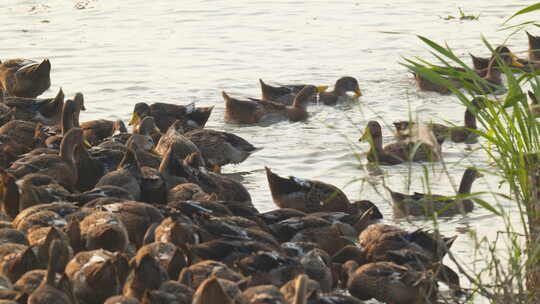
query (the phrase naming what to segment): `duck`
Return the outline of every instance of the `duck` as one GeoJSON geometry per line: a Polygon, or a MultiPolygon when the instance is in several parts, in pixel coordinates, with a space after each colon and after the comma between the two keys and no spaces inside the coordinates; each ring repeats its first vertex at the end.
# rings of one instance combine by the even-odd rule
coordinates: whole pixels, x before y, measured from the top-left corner
{"type": "Polygon", "coordinates": [[[456,272],[441,262],[457,238],[457,236],[448,237],[420,228],[410,232],[396,226],[383,224],[375,224],[370,226],[360,233],[358,237],[358,242],[361,249],[362,255],[358,264],[361,265],[377,262],[392,262],[409,268],[418,271],[431,270],[434,274],[433,278],[448,285],[451,290],[457,294],[461,291],[459,277],[456,272]]]}
{"type": "Polygon", "coordinates": [[[154,103],[150,105],[143,102],[135,104],[129,125],[137,125],[145,116],[153,116],[155,121],[156,126],[160,129],[161,133],[165,133],[176,120],[181,121],[183,129],[187,131],[194,129],[203,128],[208,120],[214,107],[196,107],[194,102],[186,106],[166,103],[154,103]]]}
{"type": "Polygon", "coordinates": [[[143,244],[144,238],[149,228],[154,225],[158,225],[164,218],[162,212],[154,206],[146,203],[134,201],[119,201],[111,203],[107,203],[99,207],[100,208],[113,213],[116,214],[124,225],[128,233],[130,243],[136,248],[140,248],[143,244]]]}
{"type": "Polygon", "coordinates": [[[137,155],[138,162],[141,167],[149,167],[157,169],[159,167],[162,160],[162,156],[155,150],[155,146],[153,141],[151,137],[138,134],[133,134],[126,143],[126,147],[134,151],[137,155]]]}
{"type": "Polygon", "coordinates": [[[307,85],[296,96],[292,105],[288,106],[270,101],[254,100],[242,100],[230,97],[225,91],[221,91],[225,102],[225,113],[224,117],[226,121],[230,123],[247,124],[251,124],[260,122],[271,116],[287,119],[293,122],[306,120],[308,118],[307,105],[312,96],[318,93],[316,86],[307,85]]]}
{"type": "Polygon", "coordinates": [[[154,258],[149,255],[145,255],[132,261],[131,266],[131,271],[123,288],[123,295],[140,299],[144,296],[145,290],[154,290],[159,288],[163,280],[162,275],[162,270],[158,262],[154,258]]]}
{"type": "Polygon", "coordinates": [[[6,244],[0,245],[0,255],[1,259],[0,266],[0,273],[9,278],[11,282],[15,282],[25,273],[39,267],[39,262],[37,257],[30,246],[12,243],[8,243],[6,244]]]}
{"type": "Polygon", "coordinates": [[[364,133],[359,141],[369,140],[370,145],[370,149],[367,154],[368,162],[381,164],[382,165],[393,165],[400,164],[406,161],[437,161],[441,160],[441,150],[440,146],[433,137],[434,137],[430,131],[425,138],[420,138],[420,146],[416,147],[418,143],[407,141],[399,141],[388,144],[383,147],[382,142],[383,140],[381,126],[377,121],[369,121],[364,133]]]}
{"type": "Polygon", "coordinates": [[[232,304],[245,304],[248,302],[243,298],[242,293],[238,287],[232,282],[224,279],[220,279],[215,276],[211,276],[204,281],[202,283],[196,290],[193,296],[193,300],[192,304],[209,304],[213,303],[232,304]]]}
{"type": "Polygon", "coordinates": [[[529,44],[528,53],[528,58],[529,62],[536,62],[540,61],[540,36],[536,36],[531,34],[527,31],[526,32],[528,39],[528,46],[529,44]]]}
{"type": "Polygon", "coordinates": [[[51,64],[48,59],[38,62],[27,59],[18,58],[16,59],[10,59],[0,63],[0,82],[2,91],[5,96],[12,96],[34,98],[40,95],[50,87],[50,76],[51,64]]]}
{"type": "MultiPolygon", "coordinates": [[[[212,172],[208,171],[199,160],[201,157],[196,153],[192,153],[183,160],[183,166],[187,171],[191,171],[197,182],[204,192],[213,195],[214,193],[218,200],[223,201],[235,202],[248,207],[253,207],[252,199],[250,194],[244,185],[238,181],[230,177],[212,172]]],[[[190,181],[195,182],[192,178],[190,181]]]]}
{"type": "Polygon", "coordinates": [[[208,277],[213,276],[217,277],[217,278],[229,280],[235,282],[241,282],[246,278],[240,273],[235,271],[223,263],[215,260],[206,259],[182,269],[177,281],[196,290],[208,277]]]}
{"type": "MultiPolygon", "coordinates": [[[[75,127],[79,127],[78,122],[81,108],[79,103],[75,101],[70,99],[65,102],[63,106],[59,132],[55,135],[50,136],[44,141],[46,148],[59,149],[60,144],[63,137],[71,128],[75,127]]],[[[85,142],[83,139],[83,143],[85,142]]]]}
{"type": "MultiPolygon", "coordinates": [[[[46,276],[45,279],[37,289],[29,296],[28,301],[29,304],[50,304],[54,303],[63,304],[74,304],[72,296],[72,290],[66,290],[66,286],[62,283],[68,280],[64,273],[64,270],[68,260],[64,258],[69,255],[68,248],[62,245],[62,242],[58,241],[52,241],[49,251],[49,256],[54,258],[49,259],[46,276]],[[56,275],[61,273],[62,279],[57,284],[56,280],[56,275]]],[[[70,286],[69,282],[67,286],[70,286]]]]}
{"type": "Polygon", "coordinates": [[[196,145],[199,149],[204,159],[205,159],[206,167],[217,173],[221,173],[221,167],[228,164],[239,164],[245,160],[254,152],[258,150],[256,147],[241,137],[231,133],[207,129],[197,129],[185,133],[184,136],[196,145]]]}
{"type": "Polygon", "coordinates": [[[2,213],[14,219],[18,215],[19,211],[19,202],[20,196],[18,187],[16,184],[16,177],[12,174],[3,170],[0,170],[0,189],[2,193],[2,213]]]}
{"type": "Polygon", "coordinates": [[[170,278],[178,278],[180,272],[184,267],[188,266],[188,262],[186,261],[184,253],[178,247],[171,243],[167,242],[160,241],[158,242],[153,242],[142,247],[137,251],[137,256],[142,256],[148,254],[158,261],[161,266],[167,273],[170,278]]]}
{"type": "MultiPolygon", "coordinates": [[[[489,59],[487,67],[483,69],[475,69],[476,74],[484,81],[479,82],[477,79],[471,79],[470,76],[464,75],[465,70],[461,68],[454,69],[453,73],[442,72],[441,77],[450,82],[452,86],[459,89],[465,87],[477,94],[492,93],[498,93],[502,87],[502,80],[501,76],[502,72],[499,66],[501,61],[508,66],[522,69],[526,67],[506,46],[498,46],[494,51],[492,56],[489,59]],[[457,69],[458,75],[454,74],[457,69]]],[[[449,88],[443,85],[438,84],[424,78],[417,73],[414,73],[419,89],[425,91],[434,91],[443,94],[450,94],[449,88]]],[[[485,64],[485,59],[475,58],[479,66],[485,64]]],[[[443,70],[446,71],[445,67],[443,70]]]]}
{"type": "MultiPolygon", "coordinates": [[[[464,116],[464,126],[450,126],[429,122],[427,125],[432,131],[436,138],[438,143],[442,144],[447,138],[456,143],[475,143],[478,136],[473,130],[477,130],[476,117],[473,111],[467,107],[464,116]]],[[[408,138],[414,130],[411,129],[417,125],[413,122],[407,121],[397,121],[392,123],[396,130],[396,137],[400,140],[404,140],[408,138]]],[[[483,99],[476,97],[471,103],[474,109],[479,109],[483,103],[483,99]]]]}
{"type": "Polygon", "coordinates": [[[40,122],[45,125],[50,126],[54,126],[59,125],[61,118],[65,95],[61,87],[54,98],[42,98],[38,99],[34,98],[10,97],[4,98],[4,103],[11,108],[16,108],[15,117],[18,120],[40,122]]]}
{"type": "Polygon", "coordinates": [[[353,92],[354,94],[353,98],[357,98],[363,95],[359,87],[357,79],[349,76],[345,76],[338,79],[335,84],[333,90],[328,92],[321,92],[319,95],[319,101],[326,105],[334,105],[338,103],[343,98],[347,97],[347,92],[353,92]]]}
{"type": "Polygon", "coordinates": [[[122,133],[127,133],[127,129],[123,121],[119,119],[117,120],[98,119],[84,122],[80,126],[83,130],[85,139],[93,146],[95,146],[102,142],[105,139],[111,136],[117,132],[122,133]]]}
{"type": "Polygon", "coordinates": [[[52,154],[48,154],[20,159],[12,164],[7,170],[13,174],[18,179],[28,174],[38,172],[52,177],[60,184],[69,190],[73,189],[77,183],[78,179],[78,172],[76,162],[74,155],[75,149],[78,145],[83,145],[83,133],[81,128],[73,128],[63,137],[59,155],[52,154]]]}
{"type": "Polygon", "coordinates": [[[81,240],[83,243],[86,250],[103,249],[113,252],[124,252],[127,248],[129,242],[127,229],[118,216],[110,212],[104,211],[96,211],[85,217],[80,223],[80,230],[81,240]]]}
{"type": "Polygon", "coordinates": [[[66,267],[66,274],[73,284],[75,296],[78,298],[81,304],[101,303],[109,297],[121,293],[122,285],[126,279],[129,268],[127,257],[121,254],[115,253],[102,249],[87,251],[82,251],[76,254],[69,262],[66,267]]]}
{"type": "MultiPolygon", "coordinates": [[[[470,199],[448,199],[443,195],[420,193],[416,192],[410,195],[392,191],[389,187],[385,187],[390,194],[392,199],[394,210],[394,215],[400,217],[409,215],[416,216],[432,216],[434,212],[441,216],[450,216],[472,212],[474,208],[474,202],[470,199]]],[[[471,190],[472,185],[475,180],[483,175],[476,168],[470,167],[465,170],[463,174],[458,192],[459,196],[469,195],[471,190]]]]}
{"type": "Polygon", "coordinates": [[[155,149],[156,152],[164,157],[165,154],[171,146],[174,146],[175,155],[176,159],[183,159],[192,154],[196,155],[197,159],[201,166],[205,166],[206,165],[201,152],[197,146],[190,140],[184,136],[184,131],[183,124],[179,119],[172,124],[164,135],[160,139],[155,149]]]}
{"type": "Polygon", "coordinates": [[[399,304],[424,304],[435,303],[438,293],[435,280],[432,279],[433,275],[429,270],[423,271],[416,271],[404,266],[389,262],[382,262],[368,263],[357,268],[349,276],[349,280],[347,284],[347,288],[351,295],[361,300],[365,301],[374,298],[379,301],[386,303],[399,304]]]}
{"type": "MultiPolygon", "coordinates": [[[[261,90],[262,95],[261,100],[267,101],[271,101],[281,103],[287,105],[292,105],[295,97],[307,84],[280,85],[282,86],[272,86],[266,83],[261,79],[259,79],[261,90]]],[[[317,86],[318,93],[324,92],[329,86],[317,86]]],[[[311,100],[313,103],[317,101],[316,95],[314,95],[311,100]]]]}
{"type": "Polygon", "coordinates": [[[323,211],[349,212],[352,207],[346,195],[341,190],[334,186],[326,183],[314,180],[310,180],[294,177],[284,178],[272,172],[270,168],[266,167],[265,168],[269,186],[274,203],[281,208],[290,208],[299,210],[307,213],[311,213],[323,211]]]}
{"type": "MultiPolygon", "coordinates": [[[[156,126],[155,122],[154,117],[150,116],[145,116],[141,121],[141,122],[136,125],[133,129],[133,134],[137,134],[143,136],[150,137],[156,145],[158,143],[162,135],[160,129],[156,126]]],[[[181,129],[183,133],[184,132],[184,128],[182,127],[181,129]]]]}
{"type": "Polygon", "coordinates": [[[108,173],[100,178],[95,187],[99,187],[107,185],[118,186],[125,189],[132,194],[135,200],[140,200],[141,196],[141,190],[142,174],[136,154],[132,149],[128,149],[125,154],[117,169],[108,173]]]}

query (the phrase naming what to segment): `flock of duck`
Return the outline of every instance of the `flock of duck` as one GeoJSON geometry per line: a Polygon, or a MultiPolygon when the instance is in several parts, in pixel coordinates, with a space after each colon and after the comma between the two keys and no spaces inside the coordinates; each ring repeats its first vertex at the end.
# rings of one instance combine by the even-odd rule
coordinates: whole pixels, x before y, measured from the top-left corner
{"type": "MultiPolygon", "coordinates": [[[[266,173],[272,197],[278,209],[261,213],[255,208],[248,191],[240,182],[221,174],[221,166],[243,161],[258,149],[242,138],[230,133],[204,128],[214,108],[161,103],[135,104],[130,124],[134,128],[130,134],[123,122],[103,119],[79,122],[79,113],[85,110],[84,96],[80,93],[66,100],[61,88],[54,98],[38,98],[50,85],[51,62],[11,59],[0,63],[0,198],[3,204],[0,219],[0,303],[198,303],[360,303],[371,298],[394,304],[431,303],[437,300],[439,282],[445,283],[454,294],[462,294],[458,275],[441,261],[457,237],[445,237],[424,229],[407,231],[395,226],[378,223],[382,215],[373,203],[367,200],[351,202],[338,187],[320,181],[280,176],[266,166],[266,173]]],[[[274,116],[296,122],[308,118],[307,106],[315,101],[330,106],[361,93],[357,80],[351,76],[337,79],[332,92],[324,86],[304,85],[271,86],[260,80],[262,98],[239,99],[223,93],[226,121],[241,124],[257,123],[274,116]]],[[[381,128],[377,121],[370,121],[361,140],[369,141],[368,161],[384,165],[392,165],[408,161],[440,160],[443,141],[468,142],[474,140],[475,112],[481,110],[484,101],[478,98],[465,113],[465,127],[423,125],[405,121],[395,123],[398,140],[383,147],[381,128]]],[[[397,214],[408,216],[452,215],[473,211],[474,204],[469,200],[451,200],[441,196],[418,193],[407,195],[389,190],[397,214]]],[[[491,59],[472,58],[479,75],[496,84],[500,76],[499,63],[520,65],[506,47],[499,47],[491,59]],[[483,69],[476,67],[480,62],[488,65],[483,69]]],[[[481,173],[469,167],[463,175],[459,193],[469,194],[473,182],[481,173]]],[[[419,89],[447,92],[416,75],[419,89]]],[[[526,67],[539,62],[540,54],[531,51],[531,62],[520,64],[526,67]]],[[[530,43],[538,43],[538,38],[529,35],[530,43]]]]}

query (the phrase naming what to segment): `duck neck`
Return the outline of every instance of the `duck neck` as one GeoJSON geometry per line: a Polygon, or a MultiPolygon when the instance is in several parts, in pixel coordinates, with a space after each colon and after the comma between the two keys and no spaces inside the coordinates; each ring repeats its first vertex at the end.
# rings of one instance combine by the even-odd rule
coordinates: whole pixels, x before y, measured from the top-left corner
{"type": "Polygon", "coordinates": [[[381,136],[371,136],[371,150],[377,152],[382,152],[383,150],[383,141],[381,136]]]}
{"type": "Polygon", "coordinates": [[[61,130],[63,137],[73,126],[74,128],[74,120],[75,111],[73,102],[68,101],[64,104],[63,108],[61,122],[61,130]]]}
{"type": "Polygon", "coordinates": [[[487,68],[487,71],[485,76],[484,77],[485,80],[492,83],[496,84],[500,84],[501,82],[501,72],[499,68],[497,68],[497,61],[494,57],[490,62],[487,68]]]}
{"type": "Polygon", "coordinates": [[[3,201],[4,203],[3,208],[5,213],[14,219],[17,215],[19,211],[19,193],[18,188],[15,182],[15,177],[11,176],[4,173],[3,180],[3,201]]]}
{"type": "Polygon", "coordinates": [[[476,118],[474,114],[470,111],[467,109],[465,112],[464,119],[464,123],[466,128],[472,129],[476,129],[477,127],[476,122],[476,118]]]}
{"type": "Polygon", "coordinates": [[[474,177],[470,176],[467,172],[465,172],[462,178],[458,192],[460,194],[470,194],[473,182],[474,182],[474,177]]]}
{"type": "Polygon", "coordinates": [[[77,140],[81,140],[75,137],[77,136],[69,136],[69,134],[65,136],[64,137],[60,145],[60,156],[70,167],[75,177],[76,175],[77,177],[77,169],[75,157],[74,158],[75,150],[76,146],[78,145],[77,140]]]}

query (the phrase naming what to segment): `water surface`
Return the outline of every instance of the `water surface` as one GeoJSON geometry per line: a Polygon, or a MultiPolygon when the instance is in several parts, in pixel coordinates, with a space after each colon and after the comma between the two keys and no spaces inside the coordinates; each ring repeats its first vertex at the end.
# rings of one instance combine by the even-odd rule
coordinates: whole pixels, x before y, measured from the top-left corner
{"type": "MultiPolygon", "coordinates": [[[[448,45],[468,63],[468,52],[487,57],[488,51],[479,38],[483,35],[495,45],[504,42],[509,33],[496,31],[506,16],[535,1],[480,0],[476,1],[320,1],[128,1],[58,0],[42,1],[4,0],[0,6],[0,13],[3,17],[1,59],[20,57],[36,59],[50,58],[52,65],[52,88],[43,95],[53,96],[60,86],[70,96],[79,91],[83,92],[88,110],[82,114],[81,121],[103,118],[128,120],[134,104],[141,101],[185,104],[196,101],[199,106],[216,106],[206,127],[232,132],[263,148],[242,164],[224,168],[224,172],[240,174],[259,211],[274,209],[263,168],[268,166],[277,173],[325,181],[343,189],[351,200],[370,199],[378,205],[389,223],[394,221],[388,193],[382,187],[383,183],[398,191],[425,191],[427,183],[433,193],[454,194],[464,169],[469,164],[490,170],[489,161],[478,145],[444,144],[444,157],[449,174],[440,165],[418,164],[383,167],[382,175],[373,175],[363,167],[367,145],[356,142],[368,120],[375,119],[384,124],[385,141],[391,141],[391,121],[417,116],[426,121],[447,121],[462,125],[464,109],[455,97],[417,92],[410,74],[399,63],[403,57],[430,57],[429,49],[414,35],[419,34],[448,45]],[[238,126],[223,122],[223,102],[220,91],[225,90],[234,96],[259,96],[258,79],[290,83],[299,82],[330,85],[343,75],[356,76],[364,94],[358,101],[333,107],[314,105],[309,108],[310,120],[298,123],[281,122],[270,126],[238,126]],[[447,15],[458,15],[458,7],[462,7],[466,13],[481,14],[478,21],[443,20],[447,15]],[[429,172],[429,184],[425,180],[425,172],[429,172]]],[[[471,215],[441,219],[440,228],[446,234],[461,234],[454,246],[455,254],[469,266],[475,260],[469,231],[493,238],[503,227],[501,220],[478,207],[471,215]]],[[[475,183],[473,191],[500,191],[497,178],[489,175],[475,183]]],[[[527,46],[525,34],[521,33],[506,41],[511,49],[522,55],[527,46]]],[[[432,226],[431,222],[420,219],[410,219],[399,223],[408,227],[432,226]]],[[[512,202],[499,202],[513,212],[517,210],[512,202]]],[[[484,200],[496,203],[490,195],[483,195],[484,200]]]]}

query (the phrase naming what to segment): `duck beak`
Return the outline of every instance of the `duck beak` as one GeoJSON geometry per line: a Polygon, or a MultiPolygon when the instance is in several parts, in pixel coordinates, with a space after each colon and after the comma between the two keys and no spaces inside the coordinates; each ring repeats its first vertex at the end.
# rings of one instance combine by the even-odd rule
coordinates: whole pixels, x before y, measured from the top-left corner
{"type": "Polygon", "coordinates": [[[523,64],[519,62],[517,56],[516,56],[513,54],[511,54],[511,61],[512,59],[511,64],[512,66],[520,68],[524,68],[526,66],[524,65],[523,64]]]}
{"type": "Polygon", "coordinates": [[[326,91],[329,87],[330,86],[317,86],[317,89],[318,93],[322,93],[326,91]]]}
{"type": "Polygon", "coordinates": [[[160,155],[156,150],[155,148],[156,147],[152,148],[149,152],[154,155],[159,156],[161,157],[161,153],[160,155]]]}
{"type": "Polygon", "coordinates": [[[134,125],[135,125],[139,123],[140,119],[139,115],[135,112],[133,112],[132,117],[129,123],[127,124],[131,126],[134,125]]]}
{"type": "Polygon", "coordinates": [[[359,142],[361,142],[369,139],[370,134],[369,129],[370,128],[366,128],[365,132],[363,134],[359,139],[359,142]]]}
{"type": "Polygon", "coordinates": [[[86,148],[88,148],[88,149],[92,147],[92,145],[85,139],[83,139],[83,143],[86,148]]]}
{"type": "Polygon", "coordinates": [[[362,96],[362,92],[361,92],[360,88],[356,88],[354,92],[355,92],[355,93],[354,97],[358,97],[362,96]]]}

